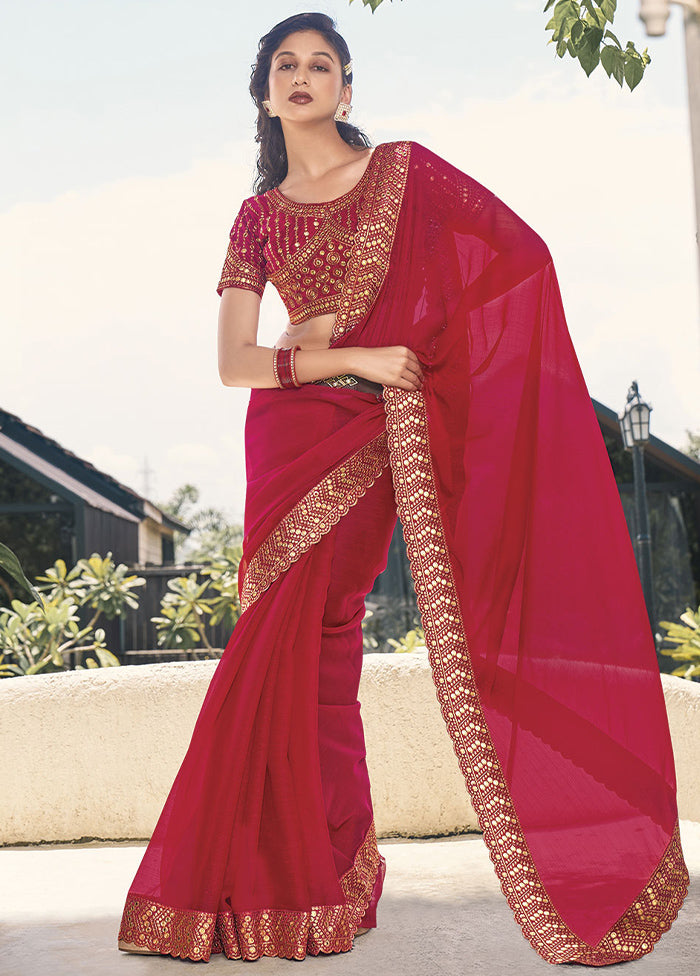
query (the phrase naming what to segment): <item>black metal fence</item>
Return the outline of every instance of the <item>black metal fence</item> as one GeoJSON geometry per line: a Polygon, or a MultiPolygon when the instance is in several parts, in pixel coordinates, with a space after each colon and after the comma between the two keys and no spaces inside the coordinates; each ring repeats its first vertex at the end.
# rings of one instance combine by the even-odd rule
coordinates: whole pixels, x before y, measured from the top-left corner
{"type": "MultiPolygon", "coordinates": [[[[189,660],[217,656],[199,647],[191,651],[158,647],[158,633],[151,617],[161,616],[161,600],[168,591],[168,580],[196,573],[197,583],[202,584],[208,578],[201,573],[204,567],[200,564],[133,567],[132,572],[145,579],[146,583],[134,591],[139,597],[138,609],[131,610],[111,621],[100,618],[97,625],[104,629],[107,647],[118,657],[123,664],[150,663],[161,661],[189,660]]],[[[213,648],[223,649],[229,641],[231,630],[220,624],[213,627],[207,626],[207,637],[213,648]]],[[[91,615],[83,608],[85,620],[91,615]]]]}

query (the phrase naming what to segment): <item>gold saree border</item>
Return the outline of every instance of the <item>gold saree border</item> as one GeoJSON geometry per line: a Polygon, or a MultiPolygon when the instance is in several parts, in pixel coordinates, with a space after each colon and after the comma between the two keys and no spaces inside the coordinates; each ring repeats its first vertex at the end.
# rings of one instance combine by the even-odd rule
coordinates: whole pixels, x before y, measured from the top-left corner
{"type": "Polygon", "coordinates": [[[332,330],[329,345],[351,330],[369,313],[383,284],[388,268],[407,178],[411,153],[411,144],[409,139],[378,145],[374,153],[384,150],[384,154],[375,170],[370,191],[366,194],[358,218],[358,227],[348,261],[342,293],[332,330]]]}
{"type": "Polygon", "coordinates": [[[326,534],[368,490],[389,463],[386,429],[382,431],[331,471],[294,505],[257,548],[249,561],[244,577],[240,597],[241,613],[254,603],[291,564],[297,560],[326,534]]]}
{"type": "Polygon", "coordinates": [[[688,890],[689,877],[682,853],[678,818],[669,842],[651,878],[634,901],[597,945],[591,946],[573,933],[557,912],[543,884],[529,850],[481,706],[471,664],[458,594],[450,565],[433,473],[425,399],[421,392],[384,387],[389,452],[398,510],[403,530],[439,704],[503,893],[526,939],[546,961],[555,964],[575,962],[596,967],[633,959],[648,953],[677,916],[688,890]]]}
{"type": "Polygon", "coordinates": [[[343,904],[314,906],[306,912],[272,908],[250,912],[230,912],[216,913],[174,908],[142,895],[128,895],[117,939],[163,954],[196,961],[209,961],[211,954],[223,953],[229,959],[255,960],[265,955],[300,960],[309,954],[348,952],[353,948],[353,938],[370,902],[381,859],[378,849],[375,824],[372,818],[352,865],[339,881],[345,900],[343,904]]]}

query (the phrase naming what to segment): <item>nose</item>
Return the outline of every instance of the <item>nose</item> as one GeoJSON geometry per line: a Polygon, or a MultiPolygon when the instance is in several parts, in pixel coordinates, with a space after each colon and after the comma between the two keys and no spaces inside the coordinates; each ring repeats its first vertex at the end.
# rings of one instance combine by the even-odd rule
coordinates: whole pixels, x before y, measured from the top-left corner
{"type": "Polygon", "coordinates": [[[305,79],[301,76],[298,70],[295,74],[294,85],[298,85],[301,83],[305,84],[307,83],[305,79]],[[300,82],[300,78],[304,79],[302,80],[304,81],[300,82]]]}

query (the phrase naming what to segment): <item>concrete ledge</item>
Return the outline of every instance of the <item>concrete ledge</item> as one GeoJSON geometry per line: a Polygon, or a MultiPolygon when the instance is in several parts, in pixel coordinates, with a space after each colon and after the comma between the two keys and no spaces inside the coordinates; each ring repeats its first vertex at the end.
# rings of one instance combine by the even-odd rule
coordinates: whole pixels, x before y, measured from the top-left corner
{"type": "MultiPolygon", "coordinates": [[[[201,661],[100,669],[0,680],[0,844],[70,841],[85,838],[149,838],[188,744],[197,716],[217,661],[201,661]]],[[[479,829],[438,704],[426,652],[365,655],[360,693],[377,830],[380,836],[432,836],[479,829]]],[[[680,817],[700,822],[700,785],[695,754],[700,736],[700,684],[662,674],[676,763],[680,817]]]]}

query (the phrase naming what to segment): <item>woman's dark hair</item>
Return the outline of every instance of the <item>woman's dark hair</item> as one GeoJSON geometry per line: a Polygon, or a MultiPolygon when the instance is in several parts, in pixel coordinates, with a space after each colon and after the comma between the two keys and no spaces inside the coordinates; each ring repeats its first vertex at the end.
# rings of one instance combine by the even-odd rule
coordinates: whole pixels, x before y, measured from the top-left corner
{"type": "MultiPolygon", "coordinates": [[[[342,67],[352,60],[345,39],[335,29],[335,21],[327,14],[316,12],[307,12],[293,15],[279,23],[260,39],[256,61],[252,68],[249,90],[252,98],[258,109],[256,141],[260,144],[257,162],[257,174],[253,187],[255,193],[260,194],[282,182],[287,174],[288,163],[282,127],[279,117],[269,117],[262,102],[266,95],[272,55],[286,37],[293,32],[304,30],[318,31],[335,50],[340,58],[341,70],[345,83],[352,83],[352,69],[347,75],[342,67]]],[[[337,131],[348,145],[366,148],[372,144],[363,131],[348,122],[336,122],[337,131]]]]}

